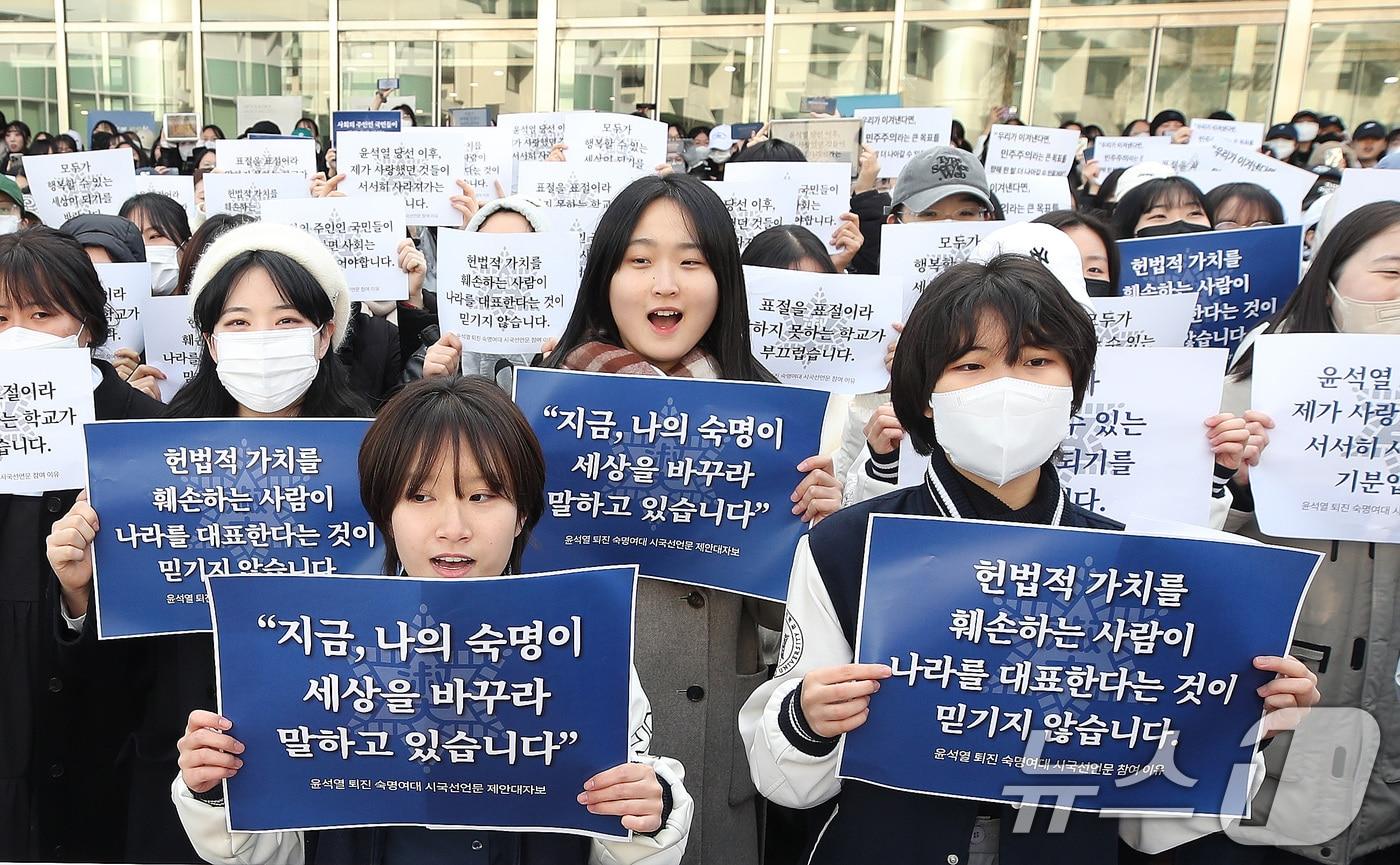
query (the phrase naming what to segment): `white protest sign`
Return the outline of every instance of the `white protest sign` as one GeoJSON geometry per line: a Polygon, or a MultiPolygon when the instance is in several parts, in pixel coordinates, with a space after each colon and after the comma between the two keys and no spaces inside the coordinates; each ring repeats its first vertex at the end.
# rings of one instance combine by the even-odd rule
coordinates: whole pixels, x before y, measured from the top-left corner
{"type": "Polygon", "coordinates": [[[876,151],[880,165],[879,178],[896,178],[913,157],[936,146],[949,144],[953,114],[950,108],[869,108],[855,110],[854,116],[864,122],[862,142],[876,151]]]}
{"type": "Polygon", "coordinates": [[[141,310],[147,300],[151,297],[152,277],[151,265],[147,262],[126,263],[95,263],[95,268],[107,296],[109,305],[108,318],[110,329],[107,345],[114,350],[118,348],[129,348],[139,353],[144,350],[144,336],[141,310]]]}
{"type": "Polygon", "coordinates": [[[131,153],[124,149],[24,157],[24,165],[34,203],[33,209],[47,226],[57,228],[73,217],[88,214],[117,215],[122,204],[135,192],[135,176],[131,153]]]}
{"type": "Polygon", "coordinates": [[[1262,144],[1266,128],[1263,122],[1216,120],[1204,118],[1193,118],[1190,122],[1192,144],[1207,145],[1219,143],[1224,145],[1256,149],[1262,144]]]}
{"type": "Polygon", "coordinates": [[[1126,297],[1107,297],[1093,298],[1095,326],[1100,347],[1182,347],[1186,345],[1197,305],[1197,293],[1184,292],[1175,294],[1141,295],[1126,297]]]}
{"type": "Polygon", "coordinates": [[[1068,178],[1062,177],[1027,175],[1003,175],[989,181],[989,186],[1002,206],[1005,222],[1010,223],[1030,221],[1046,213],[1059,210],[1069,210],[1074,208],[1068,178]]]}
{"type": "Polygon", "coordinates": [[[236,96],[236,124],[239,135],[255,123],[265,120],[275,123],[283,134],[290,134],[296,124],[303,116],[303,97],[299,95],[280,95],[276,96],[236,96]]]}
{"type": "Polygon", "coordinates": [[[1209,153],[1198,171],[1184,173],[1204,191],[1232,182],[1251,182],[1263,186],[1278,198],[1290,225],[1301,222],[1303,200],[1318,178],[1310,172],[1261,153],[1216,143],[1209,146],[1209,153]]]}
{"type": "Polygon", "coordinates": [[[1162,139],[1149,136],[1100,136],[1094,140],[1092,160],[1098,163],[1100,169],[1104,174],[1119,169],[1125,169],[1147,161],[1157,161],[1156,153],[1165,145],[1162,139]]]}
{"type": "Polygon", "coordinates": [[[0,365],[0,494],[39,494],[46,491],[83,488],[87,483],[86,447],[83,424],[95,421],[91,357],[87,348],[21,349],[6,353],[6,363],[0,365]]]}
{"type": "Polygon", "coordinates": [[[839,226],[841,215],[849,211],[851,180],[849,166],[841,163],[791,162],[742,162],[725,165],[725,182],[764,182],[777,181],[797,184],[797,210],[794,222],[809,229],[826,245],[829,252],[836,251],[830,241],[839,226]]]}
{"type": "Polygon", "coordinates": [[[770,125],[771,138],[785,141],[797,147],[810,162],[838,162],[846,164],[849,177],[854,177],[857,171],[863,121],[856,119],[824,118],[773,120],[770,125]]]}
{"type": "Polygon", "coordinates": [[[448,127],[441,130],[423,130],[418,128],[407,130],[411,134],[418,134],[423,131],[437,132],[450,130],[463,140],[464,162],[461,171],[455,179],[463,180],[471,186],[477,201],[484,203],[498,198],[497,183],[508,192],[513,170],[509,136],[506,131],[497,127],[448,127]]]}
{"type": "Polygon", "coordinates": [[[733,220],[741,252],[746,249],[755,236],[768,229],[781,225],[795,224],[798,190],[796,184],[770,180],[752,182],[704,181],[706,185],[719,196],[733,220]]]}
{"type": "Polygon", "coordinates": [[[1099,348],[1092,382],[1080,413],[1071,420],[1070,433],[1054,463],[1073,502],[1095,513],[1120,518],[1128,513],[1198,525],[1209,524],[1214,457],[1209,448],[1203,421],[1218,412],[1227,356],[1225,348],[1099,348]]]}
{"type": "Polygon", "coordinates": [[[577,236],[566,230],[521,234],[491,234],[445,229],[439,231],[438,284],[438,314],[441,331],[459,334],[465,351],[497,355],[538,352],[546,340],[561,335],[573,310],[579,284],[577,236]]]}
{"type": "Polygon", "coordinates": [[[655,120],[624,114],[597,112],[574,112],[566,115],[564,143],[568,145],[565,159],[571,162],[624,164],[638,171],[649,171],[666,162],[667,125],[655,120]]]}
{"type": "Polygon", "coordinates": [[[1330,223],[1334,226],[1353,211],[1368,204],[1385,201],[1400,201],[1400,171],[1385,169],[1346,168],[1342,170],[1342,179],[1332,200],[1328,205],[1330,223]]]}
{"type": "Polygon", "coordinates": [[[203,338],[192,315],[189,298],[184,296],[158,296],[148,298],[142,310],[142,317],[146,332],[145,362],[165,375],[165,379],[157,381],[162,401],[168,404],[177,391],[195,376],[199,366],[203,338]]]}
{"type": "Polygon", "coordinates": [[[292,139],[250,139],[222,141],[218,149],[218,167],[222,173],[281,174],[300,174],[308,179],[317,172],[315,144],[311,138],[292,139]]]}
{"type": "Polygon", "coordinates": [[[1153,160],[1165,164],[1179,175],[1188,176],[1210,166],[1213,161],[1213,152],[1208,146],[1195,144],[1173,144],[1169,142],[1159,148],[1153,160]]]}
{"type": "Polygon", "coordinates": [[[205,211],[210,216],[220,213],[244,214],[257,219],[261,218],[262,204],[269,200],[310,198],[310,181],[302,174],[230,174],[215,172],[204,175],[205,211]]]}
{"type": "MultiPolygon", "coordinates": [[[[499,115],[496,126],[508,136],[510,152],[517,172],[519,163],[544,161],[555,145],[564,143],[567,112],[530,112],[525,113],[499,115]]],[[[518,191],[517,176],[514,171],[511,183],[506,185],[509,192],[518,191]]]]}
{"type": "Polygon", "coordinates": [[[197,214],[197,209],[193,177],[188,175],[170,174],[135,175],[133,194],[148,193],[162,194],[178,202],[185,208],[188,218],[193,222],[197,214]]]}
{"type": "Polygon", "coordinates": [[[465,142],[458,129],[426,129],[399,133],[377,132],[342,132],[338,137],[337,159],[339,172],[346,176],[339,189],[350,196],[361,194],[381,194],[397,197],[403,201],[408,225],[462,226],[462,214],[452,207],[450,199],[460,191],[455,182],[465,165],[465,142]]]}
{"type": "Polygon", "coordinates": [[[924,289],[941,273],[954,265],[965,261],[977,244],[990,233],[1006,225],[1004,221],[982,221],[966,222],[951,221],[883,225],[881,230],[880,275],[898,283],[901,291],[901,320],[906,319],[924,289]]]}
{"type": "Polygon", "coordinates": [[[1275,421],[1266,455],[1250,473],[1260,530],[1274,537],[1400,543],[1400,383],[1395,377],[1400,357],[1400,336],[1369,334],[1266,334],[1255,340],[1251,408],[1267,413],[1275,421]]]}
{"type": "Polygon", "coordinates": [[[890,381],[883,360],[901,310],[898,286],[880,276],[818,273],[774,268],[744,266],[753,355],[783,383],[839,393],[867,393],[882,390],[890,381]]]}
{"type": "Polygon", "coordinates": [[[353,301],[378,300],[406,300],[409,296],[409,275],[398,266],[398,245],[406,238],[405,209],[402,201],[390,195],[353,196],[270,201],[262,207],[262,221],[298,226],[318,237],[334,256],[344,271],[353,301]]]}
{"type": "Polygon", "coordinates": [[[996,124],[992,127],[985,166],[989,180],[999,175],[1035,175],[1065,177],[1071,169],[1076,156],[1080,134],[1078,130],[996,124]]]}
{"type": "Polygon", "coordinates": [[[626,165],[601,163],[579,164],[564,162],[521,162],[518,167],[518,192],[539,201],[548,211],[551,230],[569,230],[579,238],[579,258],[578,268],[581,275],[600,216],[614,196],[629,184],[646,173],[626,165]]]}

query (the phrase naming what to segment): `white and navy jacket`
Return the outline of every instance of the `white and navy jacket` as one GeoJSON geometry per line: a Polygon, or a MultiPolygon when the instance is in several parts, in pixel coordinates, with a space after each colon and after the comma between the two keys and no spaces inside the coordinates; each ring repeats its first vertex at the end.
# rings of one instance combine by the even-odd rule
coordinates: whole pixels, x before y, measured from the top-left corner
{"type": "MultiPolygon", "coordinates": [[[[934,455],[924,484],[903,489],[843,509],[820,523],[799,543],[791,573],[781,655],[775,677],[756,691],[742,709],[739,724],[753,777],[760,794],[779,805],[807,809],[834,799],[837,806],[816,840],[809,863],[879,862],[883,865],[966,863],[979,808],[1001,813],[1004,827],[1013,822],[1014,808],[958,799],[910,794],[836,777],[838,739],[823,738],[812,730],[801,713],[800,688],[803,676],[813,669],[850,663],[853,659],[868,518],[874,513],[891,513],[980,519],[1120,530],[1122,525],[1069,503],[1052,469],[1044,472],[1032,503],[1015,512],[961,478],[941,454],[934,455]]],[[[1073,812],[1061,834],[1046,833],[1052,809],[1038,809],[1032,832],[1001,832],[1000,865],[1117,862],[1119,837],[1145,852],[1159,852],[1222,829],[1219,818],[1116,818],[1073,812]]]]}
{"type": "MultiPolygon", "coordinates": [[[[695,806],[683,783],[684,771],[678,760],[649,754],[652,727],[650,704],[634,669],[631,673],[629,716],[633,762],[652,766],[669,795],[661,829],[649,835],[633,833],[631,840],[609,841],[569,836],[445,829],[444,833],[461,839],[458,862],[522,865],[566,865],[577,848],[579,865],[586,861],[590,865],[678,865],[683,857],[695,806]]],[[[171,795],[187,835],[202,860],[217,865],[380,865],[384,853],[383,830],[326,830],[314,833],[291,831],[267,833],[229,832],[222,800],[212,803],[194,794],[177,774],[172,784],[171,795]]]]}

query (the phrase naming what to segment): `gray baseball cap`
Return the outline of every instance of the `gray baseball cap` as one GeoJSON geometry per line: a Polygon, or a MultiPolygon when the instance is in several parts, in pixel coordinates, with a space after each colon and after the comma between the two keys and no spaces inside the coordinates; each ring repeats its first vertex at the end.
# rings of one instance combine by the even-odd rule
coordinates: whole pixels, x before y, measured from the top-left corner
{"type": "Polygon", "coordinates": [[[974,197],[982,202],[990,209],[994,209],[990,197],[989,187],[983,167],[972,153],[950,146],[937,146],[914,157],[899,174],[891,195],[891,208],[902,205],[914,213],[921,212],[950,196],[962,194],[974,197]]]}

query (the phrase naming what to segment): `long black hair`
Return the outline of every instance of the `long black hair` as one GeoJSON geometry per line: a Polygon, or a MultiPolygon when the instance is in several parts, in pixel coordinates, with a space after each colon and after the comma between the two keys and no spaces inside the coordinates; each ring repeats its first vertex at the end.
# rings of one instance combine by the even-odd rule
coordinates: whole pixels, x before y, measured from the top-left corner
{"type": "Polygon", "coordinates": [[[188,241],[192,235],[185,207],[169,196],[154,192],[135,194],[127,199],[120,208],[119,215],[140,226],[141,219],[178,247],[188,241]]]}
{"type": "MultiPolygon", "coordinates": [[[[1322,244],[1314,254],[1307,272],[1281,309],[1269,319],[1267,331],[1273,333],[1335,333],[1336,329],[1331,316],[1331,288],[1344,265],[1362,246],[1381,233],[1400,225],[1400,202],[1384,201],[1365,205],[1345,217],[1327,234],[1322,244]]],[[[1231,372],[1237,381],[1252,377],[1253,344],[1240,355],[1231,372]]]]}
{"type": "MultiPolygon", "coordinates": [[[[178,391],[171,405],[171,415],[185,418],[223,418],[236,416],[239,404],[218,379],[217,366],[209,350],[209,343],[230,294],[244,273],[254,268],[262,268],[276,287],[282,298],[318,327],[331,323],[334,317],[334,308],[327,293],[306,268],[284,254],[268,250],[251,249],[238,253],[216,273],[195,299],[194,317],[204,338],[198,370],[193,378],[178,391]]],[[[351,388],[347,371],[331,345],[320,360],[318,372],[301,401],[300,415],[304,417],[367,417],[371,413],[364,399],[351,388]]]]}
{"type": "Polygon", "coordinates": [[[559,369],[573,349],[593,340],[621,347],[621,338],[611,310],[610,287],[645,210],[656,201],[670,201],[680,208],[691,234],[715,278],[718,289],[718,302],[714,320],[698,343],[718,364],[722,378],[749,381],[777,381],[752,355],[746,292],[735,228],[723,201],[701,181],[683,174],[650,175],[639,178],[620,191],[601,216],[588,256],[574,309],[558,345],[545,364],[559,369]]]}
{"type": "Polygon", "coordinates": [[[1137,225],[1142,215],[1156,206],[1194,200],[1202,209],[1210,226],[1214,225],[1213,211],[1200,189],[1191,181],[1179,175],[1146,181],[1123,195],[1113,210],[1112,223],[1116,236],[1120,239],[1130,239],[1136,237],[1137,225]]]}
{"type": "Polygon", "coordinates": [[[809,261],[815,264],[825,273],[837,273],[825,245],[818,237],[805,227],[794,225],[780,225],[762,231],[752,239],[743,252],[740,264],[781,269],[800,269],[801,263],[809,261]]]}

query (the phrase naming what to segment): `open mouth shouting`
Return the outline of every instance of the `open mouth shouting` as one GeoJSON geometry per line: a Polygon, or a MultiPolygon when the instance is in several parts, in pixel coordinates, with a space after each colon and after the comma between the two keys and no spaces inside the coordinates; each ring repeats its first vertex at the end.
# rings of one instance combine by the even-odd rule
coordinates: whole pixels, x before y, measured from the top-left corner
{"type": "Polygon", "coordinates": [[[474,558],[461,554],[443,554],[431,558],[430,563],[437,576],[448,578],[461,578],[469,575],[476,563],[474,558]]]}
{"type": "Polygon", "coordinates": [[[668,306],[650,311],[647,316],[649,322],[654,331],[663,335],[672,333],[679,327],[684,314],[679,310],[668,306]]]}

